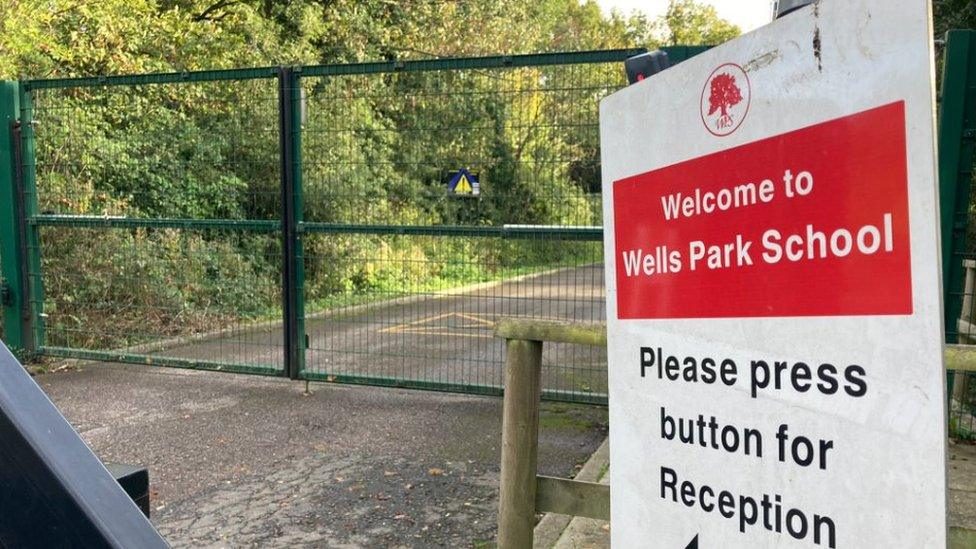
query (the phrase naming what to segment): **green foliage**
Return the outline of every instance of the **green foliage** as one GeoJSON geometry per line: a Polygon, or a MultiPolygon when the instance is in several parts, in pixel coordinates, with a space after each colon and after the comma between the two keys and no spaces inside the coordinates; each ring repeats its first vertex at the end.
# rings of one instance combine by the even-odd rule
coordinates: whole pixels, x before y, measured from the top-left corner
{"type": "Polygon", "coordinates": [[[717,14],[714,7],[698,3],[693,0],[671,0],[666,13],[660,23],[666,43],[673,44],[698,45],[714,45],[723,43],[740,34],[741,30],[736,26],[720,18],[717,14]]]}
{"type": "MultiPolygon", "coordinates": [[[[592,225],[600,223],[598,135],[593,131],[595,104],[621,77],[618,65],[568,68],[546,68],[303,79],[308,117],[303,126],[305,218],[310,221],[420,225],[592,225]],[[482,200],[447,199],[443,189],[444,171],[462,166],[482,173],[482,200]]],[[[599,49],[672,44],[719,44],[739,34],[739,28],[719,18],[713,8],[691,0],[672,0],[665,15],[654,21],[642,15],[603,14],[594,0],[448,0],[443,2],[376,0],[158,0],[7,0],[0,3],[0,79],[84,76],[259,66],[599,49]]],[[[275,219],[279,218],[276,83],[263,81],[36,92],[39,207],[44,212],[152,217],[275,219]]],[[[43,236],[45,303],[50,344],[107,348],[140,343],[162,336],[207,331],[246,319],[275,318],[279,309],[280,245],[277,236],[215,231],[46,229],[43,236]]],[[[304,238],[309,308],[409,293],[436,291],[558,265],[601,260],[598,244],[431,237],[314,236],[304,238]]],[[[976,0],[934,0],[935,32],[976,27],[976,0]]]]}
{"type": "Polygon", "coordinates": [[[976,0],[932,0],[934,23],[934,36],[941,39],[948,30],[957,29],[976,29],[976,0]]]}
{"type": "Polygon", "coordinates": [[[287,3],[287,7],[267,6],[262,2],[135,0],[101,0],[97,2],[80,2],[73,0],[9,0],[0,5],[0,76],[12,78],[22,75],[37,77],[70,76],[187,70],[312,61],[317,53],[314,43],[322,38],[325,26],[318,16],[321,10],[313,1],[287,3]]]}
{"type": "Polygon", "coordinates": [[[210,331],[218,326],[249,318],[260,318],[272,311],[279,293],[278,268],[255,251],[275,244],[267,242],[268,236],[210,235],[166,229],[129,231],[73,230],[66,233],[55,229],[45,231],[42,243],[45,252],[43,268],[46,297],[44,308],[50,344],[91,348],[117,347],[145,343],[160,337],[210,331]]]}
{"type": "MultiPolygon", "coordinates": [[[[594,225],[600,223],[596,101],[623,82],[619,65],[303,78],[306,117],[302,130],[304,217],[308,221],[410,225],[594,225]],[[444,190],[445,172],[463,167],[483,173],[481,200],[449,199],[444,190]]],[[[593,0],[480,0],[435,2],[378,0],[101,0],[9,0],[0,5],[0,77],[60,77],[258,66],[655,46],[661,42],[718,43],[739,32],[711,10],[689,0],[676,0],[660,22],[640,16],[604,15],[593,0]]],[[[265,80],[35,91],[38,203],[42,212],[157,218],[274,219],[280,218],[276,82],[265,80]]],[[[247,319],[274,318],[279,312],[281,251],[277,236],[222,231],[45,229],[42,240],[48,344],[108,348],[139,344],[166,336],[208,331],[247,319]]],[[[370,298],[440,290],[562,264],[600,261],[598,244],[431,237],[305,236],[306,296],[310,308],[370,298]]]]}

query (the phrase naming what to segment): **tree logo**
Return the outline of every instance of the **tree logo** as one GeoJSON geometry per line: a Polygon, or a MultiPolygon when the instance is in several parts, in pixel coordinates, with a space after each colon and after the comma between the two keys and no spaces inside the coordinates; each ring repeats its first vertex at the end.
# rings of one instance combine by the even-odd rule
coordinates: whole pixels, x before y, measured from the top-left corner
{"type": "Polygon", "coordinates": [[[751,99],[751,89],[747,74],[739,65],[732,63],[727,63],[718,67],[710,74],[702,91],[701,100],[701,114],[702,120],[707,130],[715,136],[726,136],[735,131],[743,122],[748,112],[751,99]]]}

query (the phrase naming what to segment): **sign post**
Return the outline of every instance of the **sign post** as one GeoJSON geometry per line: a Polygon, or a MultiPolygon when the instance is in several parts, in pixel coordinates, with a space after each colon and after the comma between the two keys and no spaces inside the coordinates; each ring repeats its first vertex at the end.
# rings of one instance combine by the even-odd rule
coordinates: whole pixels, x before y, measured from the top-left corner
{"type": "Polygon", "coordinates": [[[946,538],[945,411],[934,119],[934,71],[929,4],[926,0],[822,0],[606,98],[600,106],[607,282],[613,544],[622,547],[944,547],[946,538]]]}

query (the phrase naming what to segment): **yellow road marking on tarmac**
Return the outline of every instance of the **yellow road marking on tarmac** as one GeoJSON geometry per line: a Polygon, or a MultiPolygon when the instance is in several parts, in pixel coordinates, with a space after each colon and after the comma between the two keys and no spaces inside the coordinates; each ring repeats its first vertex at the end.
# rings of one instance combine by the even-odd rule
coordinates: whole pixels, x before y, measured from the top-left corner
{"type": "Polygon", "coordinates": [[[492,334],[483,332],[491,330],[495,323],[479,315],[455,312],[450,312],[427,317],[414,321],[378,330],[379,333],[394,333],[479,338],[493,338],[492,334]],[[434,324],[435,322],[452,317],[468,321],[459,325],[434,324]]]}

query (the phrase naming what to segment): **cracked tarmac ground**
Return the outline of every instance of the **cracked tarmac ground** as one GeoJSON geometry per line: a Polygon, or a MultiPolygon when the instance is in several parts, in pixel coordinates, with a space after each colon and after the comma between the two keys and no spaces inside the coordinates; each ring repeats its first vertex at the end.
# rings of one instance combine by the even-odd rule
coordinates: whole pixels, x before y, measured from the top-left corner
{"type": "MultiPolygon", "coordinates": [[[[149,467],[154,524],[174,547],[480,547],[491,543],[495,536],[501,419],[501,399],[416,391],[314,384],[311,395],[303,395],[303,385],[280,379],[124,365],[90,365],[74,371],[40,375],[36,379],[101,459],[149,467]]],[[[605,437],[606,409],[596,407],[544,404],[541,418],[539,469],[542,474],[571,477],[605,437]]]]}
{"type": "Polygon", "coordinates": [[[465,462],[447,463],[443,469],[430,470],[402,460],[384,460],[360,455],[337,459],[306,458],[266,477],[252,478],[239,484],[218,487],[195,498],[167,508],[157,516],[161,533],[179,546],[215,545],[226,544],[264,546],[273,545],[318,544],[333,547],[424,547],[435,546],[458,547],[493,538],[496,476],[465,462]]]}

